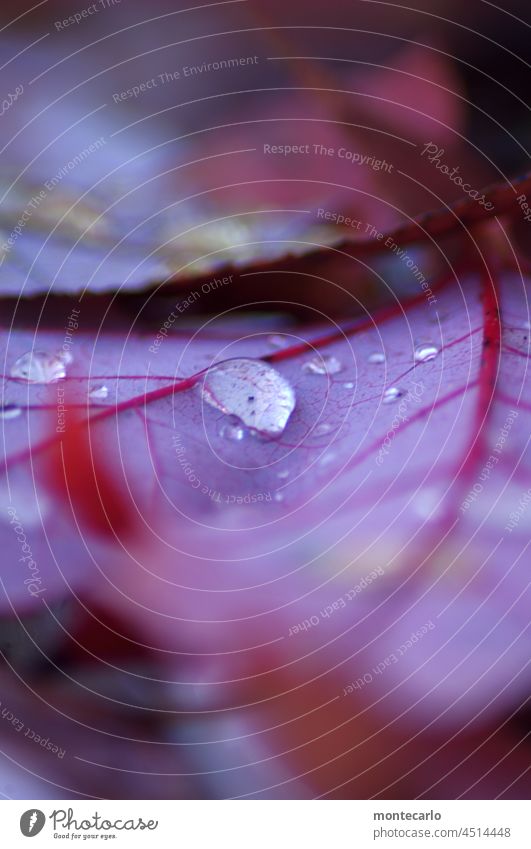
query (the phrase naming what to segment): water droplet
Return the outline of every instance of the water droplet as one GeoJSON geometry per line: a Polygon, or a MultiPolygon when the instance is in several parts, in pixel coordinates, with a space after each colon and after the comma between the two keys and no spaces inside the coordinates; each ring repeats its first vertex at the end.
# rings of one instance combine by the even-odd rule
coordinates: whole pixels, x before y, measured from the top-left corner
{"type": "Polygon", "coordinates": [[[392,403],[403,395],[403,391],[397,387],[390,387],[383,393],[382,403],[389,404],[387,403],[392,403]]]}
{"type": "Polygon", "coordinates": [[[226,361],[214,366],[207,371],[200,386],[203,399],[206,403],[227,415],[236,417],[241,423],[259,434],[269,436],[279,436],[284,430],[296,403],[294,390],[285,378],[271,366],[261,361],[241,358],[226,361]]]}
{"type": "Polygon", "coordinates": [[[101,399],[107,399],[109,392],[108,387],[104,385],[92,389],[89,393],[89,398],[98,400],[101,399]]]}
{"type": "Polygon", "coordinates": [[[304,363],[302,367],[303,371],[318,375],[327,375],[339,373],[343,368],[342,364],[335,356],[316,356],[311,360],[304,363]]]}
{"type": "Polygon", "coordinates": [[[321,423],[316,426],[314,430],[315,435],[324,435],[330,432],[333,428],[332,424],[326,423],[321,423]]]}
{"type": "Polygon", "coordinates": [[[0,407],[0,418],[7,420],[17,418],[22,412],[21,408],[13,404],[7,404],[0,407]]]}
{"type": "Polygon", "coordinates": [[[288,336],[277,334],[275,334],[268,337],[269,344],[275,348],[279,349],[283,349],[289,346],[290,340],[288,336]]]}
{"type": "Polygon", "coordinates": [[[349,390],[354,388],[355,384],[352,382],[345,382],[343,385],[344,388],[349,389],[349,390]]]}
{"type": "Polygon", "coordinates": [[[384,352],[372,352],[368,357],[368,362],[372,364],[380,364],[385,363],[386,359],[384,352]]]}
{"type": "Polygon", "coordinates": [[[40,351],[32,351],[25,354],[18,358],[11,368],[11,376],[18,379],[22,379],[32,383],[49,383],[65,378],[66,374],[65,361],[63,356],[58,354],[51,354],[40,351]]]}
{"type": "Polygon", "coordinates": [[[427,362],[434,359],[440,351],[436,346],[431,343],[422,343],[415,348],[414,354],[414,358],[415,362],[420,363],[427,362]]]}
{"type": "Polygon", "coordinates": [[[246,436],[246,430],[237,418],[235,418],[230,421],[223,423],[219,430],[219,435],[222,437],[231,441],[241,441],[246,436]]]}
{"type": "Polygon", "coordinates": [[[331,463],[336,459],[336,453],[332,451],[327,451],[320,459],[318,464],[322,467],[327,466],[331,463]]]}
{"type": "Polygon", "coordinates": [[[66,365],[70,365],[73,361],[73,356],[69,350],[63,350],[57,353],[57,357],[66,365]]]}
{"type": "Polygon", "coordinates": [[[288,478],[289,474],[289,471],[285,469],[278,472],[277,477],[282,480],[288,478]]]}
{"type": "Polygon", "coordinates": [[[436,518],[439,512],[442,499],[442,493],[438,490],[432,487],[427,487],[417,494],[413,502],[416,513],[425,520],[436,518]]]}
{"type": "Polygon", "coordinates": [[[273,497],[276,502],[282,502],[284,499],[284,494],[280,491],[276,491],[273,497]]]}

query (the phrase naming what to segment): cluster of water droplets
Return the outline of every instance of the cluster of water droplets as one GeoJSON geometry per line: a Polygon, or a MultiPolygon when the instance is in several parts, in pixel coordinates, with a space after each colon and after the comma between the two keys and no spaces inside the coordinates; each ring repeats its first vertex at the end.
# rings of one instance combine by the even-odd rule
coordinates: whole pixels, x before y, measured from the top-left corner
{"type": "MultiPolygon", "coordinates": [[[[67,366],[71,364],[73,359],[69,351],[60,351],[51,353],[39,350],[34,350],[25,353],[16,359],[10,370],[11,377],[19,381],[36,384],[47,384],[57,382],[66,378],[67,366]]],[[[106,400],[110,391],[106,385],[98,385],[88,390],[88,398],[93,401],[106,400]]],[[[23,412],[21,408],[13,404],[6,404],[0,408],[0,418],[5,420],[18,417],[23,412]]]]}
{"type": "Polygon", "coordinates": [[[322,356],[318,355],[302,364],[302,370],[305,372],[317,375],[333,375],[343,371],[343,365],[334,355],[328,355],[322,356]]]}

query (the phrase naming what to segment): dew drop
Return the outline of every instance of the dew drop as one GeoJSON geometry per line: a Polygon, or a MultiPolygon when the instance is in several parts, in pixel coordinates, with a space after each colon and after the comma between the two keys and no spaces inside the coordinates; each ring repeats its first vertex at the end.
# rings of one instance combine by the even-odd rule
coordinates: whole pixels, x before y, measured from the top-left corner
{"type": "Polygon", "coordinates": [[[397,387],[391,387],[384,391],[382,399],[382,403],[389,404],[395,401],[403,395],[403,391],[397,387]]]}
{"type": "Polygon", "coordinates": [[[0,407],[0,418],[5,420],[17,418],[22,412],[21,408],[13,404],[8,404],[0,407]]]}
{"type": "Polygon", "coordinates": [[[343,383],[343,387],[346,389],[354,389],[355,384],[354,383],[349,381],[350,382],[347,382],[343,383]]]}
{"type": "Polygon", "coordinates": [[[324,435],[330,432],[333,428],[332,424],[326,423],[321,423],[316,426],[314,430],[315,435],[324,435]]]}
{"type": "Polygon", "coordinates": [[[275,334],[268,337],[268,343],[273,347],[279,349],[283,349],[289,346],[290,341],[288,336],[277,334],[275,334]]]}
{"type": "Polygon", "coordinates": [[[109,391],[107,386],[103,385],[102,386],[96,387],[89,392],[89,397],[96,400],[105,399],[108,397],[109,391]]]}
{"type": "Polygon", "coordinates": [[[302,367],[303,371],[318,375],[327,375],[339,373],[343,368],[342,364],[335,356],[316,356],[311,360],[304,363],[302,367]]]}
{"type": "Polygon", "coordinates": [[[439,513],[442,499],[442,495],[440,491],[432,487],[428,487],[417,494],[413,502],[416,513],[425,520],[430,520],[436,518],[439,513]]]}
{"type": "Polygon", "coordinates": [[[289,475],[289,471],[285,469],[278,472],[277,477],[282,480],[286,479],[289,475]]]}
{"type": "Polygon", "coordinates": [[[436,357],[439,352],[439,350],[436,346],[431,343],[422,343],[415,348],[414,354],[414,358],[415,362],[420,363],[427,362],[432,360],[436,357]]]}
{"type": "Polygon", "coordinates": [[[372,364],[380,364],[385,363],[386,359],[384,352],[372,352],[368,357],[368,362],[372,364]]]}
{"type": "Polygon", "coordinates": [[[284,494],[280,491],[276,491],[273,497],[276,502],[280,502],[279,503],[284,501],[284,494]]]}
{"type": "Polygon", "coordinates": [[[224,438],[231,441],[241,441],[246,436],[246,430],[240,423],[239,419],[235,418],[230,421],[223,423],[219,430],[219,435],[224,438]]]}
{"type": "Polygon", "coordinates": [[[17,379],[21,379],[31,383],[48,383],[64,379],[66,375],[66,365],[64,355],[52,354],[40,351],[28,352],[17,359],[11,368],[11,376],[17,379]]]}
{"type": "Polygon", "coordinates": [[[336,453],[332,451],[329,451],[320,458],[319,463],[320,466],[323,467],[327,466],[333,462],[336,458],[336,453]]]}
{"type": "Polygon", "coordinates": [[[282,434],[296,403],[295,393],[291,385],[281,374],[268,364],[261,361],[241,358],[226,361],[214,366],[207,371],[200,386],[203,400],[211,406],[227,415],[236,417],[239,422],[258,434],[275,437],[282,434]]]}
{"type": "Polygon", "coordinates": [[[69,350],[64,350],[59,352],[58,352],[56,356],[65,364],[63,365],[70,365],[73,361],[73,357],[69,350]]]}

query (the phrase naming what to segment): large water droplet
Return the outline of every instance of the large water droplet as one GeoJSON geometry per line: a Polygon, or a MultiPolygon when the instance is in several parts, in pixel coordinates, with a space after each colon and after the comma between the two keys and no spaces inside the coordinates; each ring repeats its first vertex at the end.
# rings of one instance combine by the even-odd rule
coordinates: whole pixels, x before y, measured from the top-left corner
{"type": "Polygon", "coordinates": [[[244,425],[261,434],[269,436],[277,436],[283,433],[296,402],[294,390],[285,378],[271,366],[261,361],[241,358],[225,361],[209,369],[200,385],[203,399],[207,403],[227,415],[236,416],[244,425]]]}
{"type": "Polygon", "coordinates": [[[7,404],[0,407],[0,418],[5,420],[17,418],[22,412],[21,408],[13,404],[7,404]]]}
{"type": "Polygon", "coordinates": [[[420,363],[427,362],[434,359],[440,351],[436,346],[431,343],[420,343],[415,349],[414,354],[414,358],[415,362],[420,363]]]}
{"type": "Polygon", "coordinates": [[[373,352],[367,358],[369,363],[374,364],[380,364],[385,363],[386,359],[384,352],[373,352]]]}
{"type": "Polygon", "coordinates": [[[89,397],[96,400],[105,399],[108,397],[109,391],[107,386],[103,385],[102,386],[96,387],[89,392],[89,397]]]}
{"type": "Polygon", "coordinates": [[[404,394],[402,390],[397,387],[389,387],[384,393],[382,399],[382,403],[386,404],[395,402],[399,398],[404,394]]]}
{"type": "Polygon", "coordinates": [[[316,356],[311,360],[304,363],[302,367],[303,371],[318,375],[327,375],[339,373],[343,368],[342,364],[335,356],[316,356]]]}
{"type": "Polygon", "coordinates": [[[64,379],[66,375],[66,369],[65,356],[58,354],[51,354],[40,351],[28,352],[17,359],[11,368],[11,376],[15,378],[24,380],[33,383],[48,383],[64,379]]]}

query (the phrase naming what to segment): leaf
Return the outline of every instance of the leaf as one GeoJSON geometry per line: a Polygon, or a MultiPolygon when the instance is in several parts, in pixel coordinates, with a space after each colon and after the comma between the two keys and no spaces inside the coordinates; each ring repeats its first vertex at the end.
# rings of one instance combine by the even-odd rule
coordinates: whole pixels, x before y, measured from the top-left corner
{"type": "MultiPolygon", "coordinates": [[[[26,53],[22,45],[4,69],[6,90],[22,92],[3,116],[6,142],[2,150],[0,233],[1,297],[142,291],[171,282],[185,288],[229,267],[235,273],[263,266],[283,269],[286,255],[298,256],[339,243],[344,235],[359,241],[376,223],[380,233],[399,225],[438,202],[456,199],[456,186],[421,156],[418,141],[409,140],[410,120],[404,127],[404,113],[433,129],[432,138],[444,141],[441,125],[459,133],[462,123],[460,92],[452,93],[451,70],[428,50],[406,51],[397,58],[396,67],[369,76],[361,62],[342,88],[320,70],[306,81],[299,62],[288,65],[285,94],[265,79],[258,104],[254,93],[224,79],[220,90],[205,96],[199,76],[162,83],[159,51],[138,51],[145,82],[154,79],[147,104],[139,94],[131,96],[130,39],[139,37],[134,25],[112,35],[117,56],[125,43],[127,60],[109,62],[107,36],[95,41],[90,75],[87,80],[84,47],[68,55],[68,87],[64,79],[65,55],[45,41],[26,53]],[[210,131],[199,130],[186,107],[194,105],[210,131]],[[185,82],[188,100],[175,102],[175,87],[185,82]],[[225,110],[228,94],[239,121],[228,120],[225,110]],[[292,64],[296,64],[304,85],[291,85],[292,64]],[[410,87],[421,57],[425,75],[410,87]],[[397,99],[379,95],[397,85],[397,99]],[[403,171],[417,173],[413,181],[403,171]],[[336,223],[340,214],[349,222],[336,223]]],[[[450,155],[481,183],[488,175],[455,144],[450,155]]],[[[192,27],[180,10],[172,11],[184,28],[192,27]]],[[[194,38],[188,43],[183,30],[181,48],[191,51],[194,38]]],[[[349,291],[356,291],[356,280],[349,280],[349,291]]],[[[6,51],[13,53],[12,41],[5,42],[6,51]]],[[[164,15],[156,26],[164,28],[164,15]]]]}
{"type": "MultiPolygon", "coordinates": [[[[528,684],[529,405],[527,399],[529,269],[511,234],[531,177],[488,188],[486,210],[420,154],[429,138],[447,147],[449,161],[480,187],[491,173],[457,141],[471,117],[463,112],[462,87],[441,51],[427,46],[392,54],[371,48],[374,26],[326,58],[317,28],[284,26],[255,19],[254,5],[246,28],[228,34],[224,9],[166,10],[150,29],[117,21],[70,30],[70,39],[7,38],[3,82],[9,92],[24,88],[3,116],[0,284],[3,373],[1,418],[4,458],[0,488],[0,542],[3,552],[1,615],[2,750],[9,766],[0,776],[3,794],[32,798],[75,796],[312,798],[521,797],[526,793],[525,713],[528,684]],[[255,35],[265,63],[243,86],[240,73],[154,87],[148,101],[127,91],[165,69],[177,46],[180,63],[212,59],[219,43],[255,50],[255,35]],[[287,392],[281,423],[272,387],[288,385],[287,392]],[[66,750],[56,759],[25,730],[66,750]],[[223,382],[209,381],[219,363],[224,363],[223,382]],[[27,382],[51,372],[56,382],[27,382]],[[178,40],[165,29],[176,20],[179,30],[178,40]],[[295,59],[309,51],[325,58],[295,59]]],[[[307,20],[318,22],[322,11],[310,5],[307,20]]]]}
{"type": "MultiPolygon", "coordinates": [[[[30,598],[17,570],[4,579],[7,604],[23,611],[60,596],[71,587],[139,627],[157,652],[196,655],[183,691],[200,689],[199,709],[221,708],[250,722],[251,739],[262,740],[278,705],[280,723],[293,722],[316,787],[324,792],[353,770],[320,773],[327,749],[314,745],[299,701],[288,711],[282,691],[307,692],[309,678],[322,684],[304,702],[310,712],[329,699],[338,704],[321,730],[327,736],[338,721],[350,728],[357,715],[375,711],[391,721],[422,727],[436,721],[439,736],[494,726],[524,701],[528,683],[524,671],[528,660],[526,551],[528,546],[527,455],[530,408],[526,402],[529,335],[525,321],[528,280],[483,255],[484,268],[442,281],[431,304],[424,294],[345,324],[242,335],[206,324],[193,335],[176,324],[156,347],[152,333],[88,332],[76,331],[66,381],[42,386],[5,377],[4,401],[23,408],[22,417],[3,421],[6,448],[5,491],[29,540],[46,592],[30,598]],[[50,432],[49,416],[66,385],[72,415],[88,415],[90,445],[107,466],[142,535],[106,543],[81,524],[85,494],[81,486],[70,503],[61,502],[32,475],[65,437],[50,432]],[[281,437],[228,439],[220,433],[228,417],[202,400],[200,381],[211,364],[241,357],[257,358],[272,365],[295,388],[296,406],[281,437]],[[105,384],[108,398],[91,400],[87,393],[105,384]],[[306,367],[315,357],[330,373],[318,374],[306,367]]],[[[4,336],[6,369],[27,349],[60,350],[64,332],[19,333],[4,336]]],[[[3,523],[1,542],[13,564],[20,548],[10,517],[3,523]]],[[[270,776],[267,768],[247,778],[249,793],[258,793],[270,776]]],[[[279,761],[285,769],[299,760],[280,747],[279,761]]],[[[66,474],[73,477],[76,461],[71,454],[66,474]]],[[[338,737],[338,753],[345,753],[345,737],[338,737]]]]}

